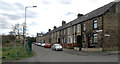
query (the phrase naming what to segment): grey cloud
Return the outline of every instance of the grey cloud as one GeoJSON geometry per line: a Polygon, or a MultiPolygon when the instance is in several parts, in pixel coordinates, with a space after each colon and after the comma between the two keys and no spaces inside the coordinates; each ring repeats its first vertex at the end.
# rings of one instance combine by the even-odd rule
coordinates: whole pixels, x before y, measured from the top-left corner
{"type": "Polygon", "coordinates": [[[17,20],[22,18],[25,16],[21,15],[17,15],[11,14],[2,13],[3,16],[7,16],[9,19],[13,20],[17,20]],[[23,16],[23,17],[22,17],[22,16],[23,16]]]}
{"type": "Polygon", "coordinates": [[[71,0],[55,0],[58,2],[62,4],[71,4],[72,3],[71,0]]]}
{"type": "Polygon", "coordinates": [[[25,7],[20,3],[18,3],[18,2],[13,4],[2,1],[1,2],[1,6],[2,4],[1,8],[2,10],[9,11],[15,11],[20,10],[24,10],[25,7]]]}
{"type": "Polygon", "coordinates": [[[69,12],[64,15],[68,15],[75,14],[73,12],[69,12]]]}
{"type": "Polygon", "coordinates": [[[1,6],[2,4],[1,8],[2,10],[9,11],[14,11],[16,9],[14,8],[13,8],[12,4],[1,1],[1,6]]]}
{"type": "Polygon", "coordinates": [[[1,25],[0,29],[10,29],[11,25],[12,24],[8,23],[6,19],[2,17],[0,17],[1,21],[0,19],[0,25],[1,25]]]}
{"type": "Polygon", "coordinates": [[[33,22],[32,22],[27,25],[32,26],[34,26],[39,25],[37,23],[33,22]]]}
{"type": "MultiPolygon", "coordinates": [[[[3,16],[7,16],[10,20],[18,20],[25,17],[25,13],[21,13],[13,14],[2,13],[3,16]]],[[[27,12],[27,17],[30,18],[36,18],[37,13],[30,11],[27,12]]]]}
{"type": "Polygon", "coordinates": [[[30,18],[36,18],[37,17],[37,13],[32,11],[27,11],[27,17],[30,18]]]}
{"type": "Polygon", "coordinates": [[[17,3],[14,4],[21,10],[25,10],[23,9],[26,7],[21,4],[17,2],[17,3]]]}

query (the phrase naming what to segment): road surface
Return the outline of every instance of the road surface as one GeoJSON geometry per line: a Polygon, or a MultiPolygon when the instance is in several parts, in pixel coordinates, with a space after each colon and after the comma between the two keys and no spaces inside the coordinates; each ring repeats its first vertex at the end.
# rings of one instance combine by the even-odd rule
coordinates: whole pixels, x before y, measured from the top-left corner
{"type": "Polygon", "coordinates": [[[35,53],[35,55],[33,57],[24,59],[17,61],[18,62],[118,62],[118,55],[117,54],[115,55],[108,55],[104,56],[98,55],[89,55],[83,56],[85,55],[81,56],[83,55],[77,55],[64,52],[64,48],[63,51],[54,51],[49,48],[45,48],[40,46],[33,45],[33,50],[35,53]]]}

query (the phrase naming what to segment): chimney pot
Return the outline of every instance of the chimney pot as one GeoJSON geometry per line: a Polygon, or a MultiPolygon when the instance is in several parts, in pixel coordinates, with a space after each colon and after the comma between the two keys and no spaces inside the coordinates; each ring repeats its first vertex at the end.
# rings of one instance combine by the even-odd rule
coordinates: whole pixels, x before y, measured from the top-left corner
{"type": "Polygon", "coordinates": [[[82,14],[79,14],[77,15],[79,19],[81,17],[84,15],[82,14]]]}
{"type": "Polygon", "coordinates": [[[52,31],[50,30],[52,29],[48,29],[48,32],[52,31]]]}
{"type": "Polygon", "coordinates": [[[66,24],[66,21],[63,20],[62,22],[62,26],[66,24]]]}
{"type": "Polygon", "coordinates": [[[58,27],[54,26],[54,30],[55,29],[58,27]]]}

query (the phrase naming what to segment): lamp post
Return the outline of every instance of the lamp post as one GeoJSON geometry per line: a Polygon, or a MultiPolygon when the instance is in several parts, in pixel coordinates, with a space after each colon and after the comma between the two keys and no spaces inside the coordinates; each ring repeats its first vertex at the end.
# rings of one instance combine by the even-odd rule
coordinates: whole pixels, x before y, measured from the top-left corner
{"type": "Polygon", "coordinates": [[[28,6],[26,7],[25,8],[25,23],[23,27],[23,39],[24,37],[23,45],[26,44],[26,12],[27,8],[31,8],[36,7],[38,6],[28,6]]]}

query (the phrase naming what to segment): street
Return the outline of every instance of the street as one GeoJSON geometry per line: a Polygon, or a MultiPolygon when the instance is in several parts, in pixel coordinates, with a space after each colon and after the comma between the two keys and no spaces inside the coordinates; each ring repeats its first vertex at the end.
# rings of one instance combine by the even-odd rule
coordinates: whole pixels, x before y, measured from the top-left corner
{"type": "Polygon", "coordinates": [[[45,48],[40,46],[33,45],[33,50],[35,53],[35,55],[34,56],[30,58],[24,59],[17,61],[14,62],[118,62],[118,55],[117,54],[113,55],[104,55],[106,56],[98,55],[85,55],[87,56],[83,55],[84,56],[80,55],[77,55],[64,52],[64,48],[63,51],[54,51],[49,48],[45,48]]]}

